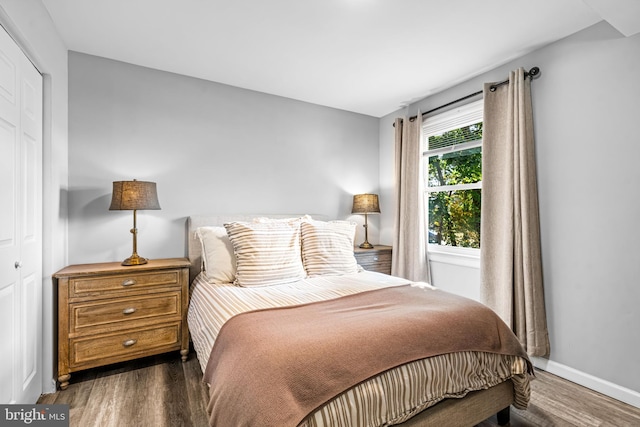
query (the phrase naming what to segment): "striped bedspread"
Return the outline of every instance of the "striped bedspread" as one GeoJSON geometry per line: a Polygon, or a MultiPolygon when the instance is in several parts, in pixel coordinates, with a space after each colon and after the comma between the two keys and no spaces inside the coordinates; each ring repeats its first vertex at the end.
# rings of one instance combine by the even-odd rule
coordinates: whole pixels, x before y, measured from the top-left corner
{"type": "MultiPolygon", "coordinates": [[[[309,427],[320,426],[374,426],[398,424],[405,421],[422,410],[448,397],[462,397],[470,391],[484,389],[511,378],[516,392],[515,407],[526,408],[529,398],[529,387],[526,362],[520,358],[512,356],[501,356],[487,353],[461,352],[427,358],[398,367],[362,383],[339,396],[312,414],[300,425],[309,427]]],[[[408,284],[406,280],[371,272],[362,272],[344,276],[327,276],[302,280],[293,284],[254,288],[243,288],[231,285],[212,285],[198,277],[191,286],[191,299],[188,317],[190,331],[201,367],[204,372],[215,339],[222,325],[231,317],[242,312],[263,308],[292,305],[335,298],[364,291],[408,284]]]]}

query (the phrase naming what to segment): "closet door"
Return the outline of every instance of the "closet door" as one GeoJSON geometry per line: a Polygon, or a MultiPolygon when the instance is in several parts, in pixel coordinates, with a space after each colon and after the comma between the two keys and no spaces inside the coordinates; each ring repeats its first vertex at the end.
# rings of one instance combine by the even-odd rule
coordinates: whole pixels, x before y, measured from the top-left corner
{"type": "Polygon", "coordinates": [[[0,328],[1,332],[0,345],[0,404],[15,403],[35,403],[42,389],[42,275],[42,77],[4,29],[0,26],[0,328]]]}

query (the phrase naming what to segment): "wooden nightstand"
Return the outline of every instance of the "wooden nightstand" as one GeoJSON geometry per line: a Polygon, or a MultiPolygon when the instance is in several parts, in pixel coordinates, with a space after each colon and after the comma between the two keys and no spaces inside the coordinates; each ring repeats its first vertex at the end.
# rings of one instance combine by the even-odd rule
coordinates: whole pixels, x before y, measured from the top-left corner
{"type": "Polygon", "coordinates": [[[354,248],[354,254],[357,261],[365,270],[375,271],[391,275],[391,267],[392,247],[383,245],[375,245],[373,249],[364,249],[357,247],[354,248]]]}
{"type": "Polygon", "coordinates": [[[184,258],[150,260],[147,264],[136,266],[123,266],[119,263],[100,263],[69,266],[52,275],[58,294],[58,378],[61,390],[68,387],[71,372],[180,349],[182,360],[186,361],[189,349],[189,341],[187,324],[189,261],[184,258]]]}

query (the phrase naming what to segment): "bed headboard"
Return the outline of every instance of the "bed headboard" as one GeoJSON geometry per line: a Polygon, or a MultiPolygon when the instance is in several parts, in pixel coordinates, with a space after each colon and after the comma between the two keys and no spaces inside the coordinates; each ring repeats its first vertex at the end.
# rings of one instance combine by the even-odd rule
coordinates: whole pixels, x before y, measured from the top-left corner
{"type": "MultiPolygon", "coordinates": [[[[259,217],[278,218],[284,218],[299,217],[304,215],[298,214],[199,214],[188,217],[187,222],[187,233],[188,257],[191,263],[189,278],[190,283],[200,273],[202,265],[201,246],[200,242],[195,236],[195,231],[198,227],[207,226],[221,226],[228,222],[237,221],[251,221],[255,218],[259,217]]],[[[311,214],[311,217],[318,220],[326,221],[327,217],[324,215],[311,214]]]]}

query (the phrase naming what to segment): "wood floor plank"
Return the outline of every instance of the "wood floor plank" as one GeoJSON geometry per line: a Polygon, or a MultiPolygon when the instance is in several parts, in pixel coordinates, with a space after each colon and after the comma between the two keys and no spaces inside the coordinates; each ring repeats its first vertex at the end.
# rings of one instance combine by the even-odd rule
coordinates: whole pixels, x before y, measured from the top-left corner
{"type": "Polygon", "coordinates": [[[190,414],[190,407],[188,399],[187,388],[184,372],[181,368],[183,363],[177,358],[164,365],[168,368],[163,371],[163,377],[165,385],[163,390],[164,394],[164,401],[171,401],[175,404],[169,405],[164,405],[164,416],[168,421],[170,426],[181,426],[190,427],[193,425],[190,414]],[[176,390],[181,390],[177,394],[176,390]]]}
{"type": "Polygon", "coordinates": [[[208,424],[207,404],[208,400],[208,386],[202,380],[202,374],[200,366],[195,356],[191,356],[190,360],[186,363],[182,363],[182,367],[186,381],[187,393],[192,422],[194,427],[207,426],[208,424]]]}
{"type": "MultiPolygon", "coordinates": [[[[512,409],[512,416],[511,427],[549,426],[556,427],[585,427],[589,426],[610,427],[640,427],[640,409],[616,400],[543,371],[537,370],[536,377],[531,383],[532,397],[527,411],[512,409]]],[[[491,424],[481,424],[482,427],[497,426],[497,421],[491,424]]]]}
{"type": "Polygon", "coordinates": [[[161,412],[164,395],[156,383],[161,381],[161,376],[157,373],[163,369],[161,364],[153,363],[146,367],[140,366],[133,370],[124,385],[128,391],[128,398],[123,401],[119,413],[119,419],[127,418],[127,422],[131,425],[143,427],[150,426],[158,426],[160,427],[164,425],[164,418],[161,412]]]}
{"type": "MultiPolygon", "coordinates": [[[[39,403],[65,403],[70,405],[70,427],[206,427],[208,422],[206,407],[208,399],[208,388],[202,381],[202,371],[193,351],[185,364],[180,361],[179,355],[171,353],[75,373],[67,390],[41,396],[39,403]]],[[[636,408],[572,383],[543,371],[536,371],[536,378],[531,382],[532,396],[529,408],[525,411],[512,409],[510,427],[636,427],[640,426],[640,409],[636,408]]],[[[479,427],[497,427],[497,421],[495,416],[477,425],[479,427]]]]}

